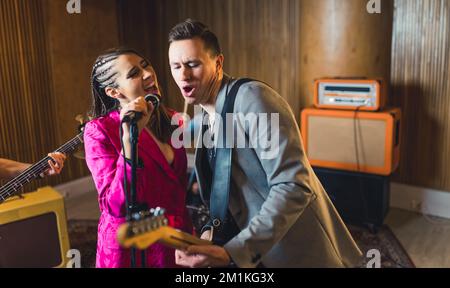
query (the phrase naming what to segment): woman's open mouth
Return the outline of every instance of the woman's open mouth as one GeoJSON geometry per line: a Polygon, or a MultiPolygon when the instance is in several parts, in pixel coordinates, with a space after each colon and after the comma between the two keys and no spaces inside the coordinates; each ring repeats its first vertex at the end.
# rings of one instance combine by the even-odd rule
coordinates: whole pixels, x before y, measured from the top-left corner
{"type": "Polygon", "coordinates": [[[155,86],[151,86],[153,87],[149,87],[145,89],[144,88],[145,93],[151,94],[155,94],[159,95],[158,90],[155,86]]]}

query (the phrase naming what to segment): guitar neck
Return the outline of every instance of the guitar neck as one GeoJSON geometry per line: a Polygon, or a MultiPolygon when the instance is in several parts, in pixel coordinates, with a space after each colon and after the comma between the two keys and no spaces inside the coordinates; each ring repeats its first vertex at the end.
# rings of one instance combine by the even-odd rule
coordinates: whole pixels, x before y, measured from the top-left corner
{"type": "MultiPolygon", "coordinates": [[[[212,242],[207,240],[201,239],[195,236],[169,226],[160,226],[156,223],[148,222],[154,224],[147,228],[148,232],[141,231],[133,235],[133,228],[129,229],[131,224],[122,224],[117,231],[117,238],[122,247],[128,248],[135,247],[142,250],[147,248],[156,242],[158,242],[170,247],[177,249],[185,249],[191,245],[212,245],[212,242]]],[[[137,226],[134,230],[140,230],[137,226]]]]}
{"type": "MultiPolygon", "coordinates": [[[[13,195],[23,187],[24,185],[37,178],[50,167],[47,161],[51,160],[51,157],[47,156],[42,159],[25,170],[17,176],[12,179],[0,188],[0,203],[4,201],[13,195]]],[[[74,151],[78,145],[82,143],[83,137],[83,132],[82,132],[54,151],[59,152],[66,154],[68,154],[74,151]]]]}
{"type": "Polygon", "coordinates": [[[159,240],[159,242],[176,249],[185,249],[191,245],[212,245],[212,241],[205,240],[184,232],[180,230],[167,226],[161,228],[162,232],[162,236],[159,240]]]}

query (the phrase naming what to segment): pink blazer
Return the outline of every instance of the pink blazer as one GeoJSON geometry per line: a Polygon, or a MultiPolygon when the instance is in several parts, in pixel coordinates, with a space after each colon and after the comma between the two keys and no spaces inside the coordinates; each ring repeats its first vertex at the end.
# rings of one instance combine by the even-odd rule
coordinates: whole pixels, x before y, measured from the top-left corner
{"type": "MultiPolygon", "coordinates": [[[[116,232],[119,225],[125,222],[125,199],[123,187],[124,171],[124,160],[120,153],[121,147],[119,133],[119,124],[120,120],[118,111],[113,111],[107,115],[90,121],[84,128],[84,142],[87,165],[91,172],[98,192],[98,199],[101,215],[99,220],[96,262],[96,267],[130,267],[130,254],[128,249],[121,248],[116,239],[116,232]]],[[[187,160],[184,148],[174,149],[175,157],[171,166],[167,161],[152,137],[147,131],[143,130],[139,137],[138,148],[138,155],[143,164],[143,168],[137,168],[137,182],[136,186],[138,202],[147,204],[150,209],[158,206],[165,209],[170,226],[192,233],[192,226],[185,204],[187,177],[187,160]]],[[[153,244],[146,251],[148,267],[175,267],[174,250],[160,244],[153,244]]],[[[130,165],[126,164],[128,182],[131,178],[131,170],[130,165]]]]}

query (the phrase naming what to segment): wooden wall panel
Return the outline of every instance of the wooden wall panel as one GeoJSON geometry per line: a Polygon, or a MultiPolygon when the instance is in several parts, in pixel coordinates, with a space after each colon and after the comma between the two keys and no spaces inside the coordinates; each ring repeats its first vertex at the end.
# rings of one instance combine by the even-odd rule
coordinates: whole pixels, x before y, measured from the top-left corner
{"type": "MultiPolygon", "coordinates": [[[[0,157],[8,158],[26,162],[34,163],[78,134],[78,124],[75,120],[76,114],[84,114],[89,108],[91,99],[90,82],[91,67],[97,55],[104,50],[119,45],[117,8],[115,1],[103,0],[81,0],[81,14],[69,14],[66,10],[67,0],[0,0],[0,94],[1,98],[0,109],[0,157]]],[[[62,175],[35,182],[26,186],[25,190],[30,191],[47,184],[54,185],[90,174],[84,161],[70,156],[65,165],[62,175]]]]}
{"type": "Polygon", "coordinates": [[[382,0],[382,14],[369,14],[366,9],[367,0],[348,0],[344,1],[326,0],[311,1],[305,0],[301,2],[301,11],[300,52],[301,58],[299,78],[301,85],[301,91],[300,95],[303,107],[311,106],[313,102],[314,80],[326,77],[354,77],[381,78],[389,85],[391,57],[391,45],[393,18],[393,0],[382,0]]]}
{"type": "MultiPolygon", "coordinates": [[[[40,0],[11,0],[0,2],[0,100],[0,157],[13,159],[25,162],[34,162],[39,160],[56,147],[57,133],[55,117],[50,111],[55,111],[56,106],[51,91],[50,61],[46,49],[46,32],[44,23],[43,8],[40,0]]],[[[33,190],[44,182],[37,182],[27,187],[27,190],[33,190]]]]}
{"type": "MultiPolygon", "coordinates": [[[[300,80],[302,57],[301,46],[309,29],[302,26],[302,11],[307,0],[245,0],[168,0],[162,1],[82,0],[82,14],[68,15],[65,10],[66,0],[0,0],[0,135],[1,139],[0,156],[32,163],[76,134],[75,115],[86,111],[90,102],[89,75],[92,61],[104,49],[122,44],[137,48],[150,58],[162,83],[166,103],[180,111],[183,107],[183,100],[170,74],[167,57],[167,33],[172,26],[188,17],[205,22],[219,37],[225,56],[225,71],[234,76],[249,76],[268,82],[286,98],[298,118],[300,109],[309,104],[310,100],[305,98],[300,80]]],[[[448,70],[450,63],[450,3],[445,0],[395,1],[391,62],[391,91],[390,104],[401,107],[403,112],[402,152],[400,168],[393,179],[398,182],[450,191],[450,129],[449,124],[450,104],[450,78],[448,70]]],[[[71,180],[88,174],[84,162],[71,158],[61,178],[55,177],[49,180],[54,182],[71,180]]]]}
{"type": "MultiPolygon", "coordinates": [[[[169,104],[180,111],[183,107],[182,99],[171,77],[167,61],[167,33],[172,26],[188,17],[194,18],[207,23],[220,38],[225,57],[225,70],[235,76],[248,76],[257,78],[269,83],[287,99],[298,119],[299,110],[311,104],[311,97],[306,84],[301,82],[302,72],[309,73],[300,67],[305,59],[301,51],[308,41],[314,21],[323,21],[316,19],[306,26],[308,11],[308,5],[315,5],[309,0],[292,1],[248,0],[244,1],[232,0],[225,1],[211,0],[163,0],[153,1],[145,7],[141,3],[138,9],[147,9],[148,26],[144,24],[140,34],[148,38],[147,42],[136,40],[133,44],[148,50],[148,42],[152,48],[147,51],[155,67],[169,104]]],[[[394,16],[392,39],[386,38],[385,47],[392,41],[391,66],[386,67],[378,65],[376,69],[383,75],[391,75],[391,91],[390,104],[401,107],[403,112],[402,152],[400,168],[393,179],[406,184],[423,186],[450,191],[450,135],[448,117],[450,110],[450,81],[448,72],[449,62],[449,2],[445,0],[394,0],[395,12],[388,9],[387,13],[394,16]]],[[[124,20],[136,23],[137,19],[132,17],[135,5],[142,1],[126,1],[128,8],[128,15],[124,20]]],[[[365,17],[370,17],[369,21],[375,20],[381,15],[368,15],[364,9],[364,5],[360,5],[365,17]]],[[[337,10],[342,5],[337,1],[331,1],[337,10]]],[[[133,30],[125,29],[124,33],[133,33],[133,30]]],[[[382,63],[390,63],[383,58],[382,63]]],[[[363,72],[365,67],[358,67],[363,72]]],[[[344,33],[349,29],[341,29],[344,33]]]]}
{"type": "MultiPolygon", "coordinates": [[[[57,138],[59,143],[65,142],[77,134],[78,124],[75,120],[76,115],[86,113],[90,106],[91,98],[90,76],[92,66],[97,56],[105,50],[119,45],[117,2],[108,0],[81,0],[81,14],[69,14],[66,10],[67,0],[47,0],[41,2],[45,5],[47,33],[47,44],[48,54],[51,60],[50,72],[51,70],[53,97],[56,108],[55,118],[57,127],[57,138]]],[[[73,180],[89,174],[85,161],[70,156],[61,179],[62,182],[73,180]]]]}
{"type": "MultiPolygon", "coordinates": [[[[152,48],[150,58],[157,72],[169,105],[181,111],[183,107],[183,99],[171,76],[167,56],[168,47],[167,36],[170,28],[189,17],[204,22],[217,34],[225,57],[225,71],[233,76],[246,76],[255,78],[266,82],[279,92],[290,104],[297,117],[300,111],[299,102],[298,66],[299,12],[299,1],[293,0],[282,0],[278,1],[264,0],[248,0],[244,1],[236,0],[225,1],[213,0],[169,0],[165,1],[154,1],[146,7],[151,11],[147,12],[148,23],[139,34],[129,36],[125,44],[133,43],[139,50],[145,50],[149,42],[152,48]],[[130,40],[130,38],[141,37],[142,41],[130,40]],[[145,40],[149,33],[152,40],[145,40]]],[[[145,7],[144,1],[126,1],[126,11],[136,11],[145,7]]],[[[129,23],[125,33],[133,33],[132,27],[136,27],[139,20],[127,13],[123,23],[129,23]]]]}
{"type": "Polygon", "coordinates": [[[450,191],[450,75],[449,71],[450,63],[450,2],[446,0],[424,0],[420,1],[396,0],[394,18],[391,79],[392,87],[391,104],[401,107],[403,112],[402,123],[403,132],[401,137],[402,145],[399,174],[393,179],[398,182],[450,191]]]}

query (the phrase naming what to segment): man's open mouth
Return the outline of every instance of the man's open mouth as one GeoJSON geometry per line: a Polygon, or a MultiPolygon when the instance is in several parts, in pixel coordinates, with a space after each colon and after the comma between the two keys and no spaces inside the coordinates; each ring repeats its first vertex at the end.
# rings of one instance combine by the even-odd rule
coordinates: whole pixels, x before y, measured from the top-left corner
{"type": "Polygon", "coordinates": [[[194,94],[195,87],[191,86],[186,86],[182,87],[182,89],[183,93],[182,93],[184,97],[193,97],[193,92],[194,94]]]}

